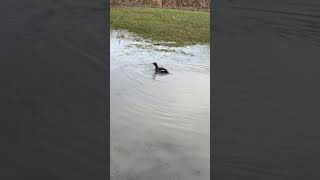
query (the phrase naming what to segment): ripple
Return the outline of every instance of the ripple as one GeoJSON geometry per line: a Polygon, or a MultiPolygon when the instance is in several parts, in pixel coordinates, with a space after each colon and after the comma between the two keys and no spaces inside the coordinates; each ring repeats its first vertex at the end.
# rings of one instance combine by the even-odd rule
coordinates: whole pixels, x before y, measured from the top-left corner
{"type": "MultiPolygon", "coordinates": [[[[148,167],[158,167],[159,176],[165,177],[162,171],[168,171],[159,165],[157,159],[161,159],[162,163],[172,166],[172,158],[181,156],[185,159],[190,159],[201,167],[199,171],[208,173],[201,173],[202,179],[209,179],[209,157],[210,93],[210,45],[200,45],[181,47],[167,47],[153,44],[124,31],[111,31],[110,63],[111,79],[110,89],[111,109],[111,156],[113,157],[111,173],[123,177],[129,174],[136,174],[143,179],[148,167]],[[171,74],[155,76],[153,62],[157,62],[161,66],[166,67],[171,74]],[[169,145],[176,151],[171,151],[160,145],[164,143],[169,145]],[[153,144],[157,149],[152,152],[147,144],[153,144]],[[120,156],[124,154],[135,154],[125,159],[120,156]],[[136,164],[132,170],[126,164],[136,164]],[[144,170],[143,166],[142,162],[147,164],[144,170]],[[205,161],[202,156],[208,156],[205,161]],[[141,142],[145,142],[137,147],[141,142]],[[137,166],[138,162],[142,164],[137,166]]],[[[181,161],[177,160],[175,170],[179,177],[200,178],[193,175],[200,173],[193,173],[192,169],[199,169],[181,161]],[[192,174],[188,175],[182,169],[189,169],[192,174]]]]}

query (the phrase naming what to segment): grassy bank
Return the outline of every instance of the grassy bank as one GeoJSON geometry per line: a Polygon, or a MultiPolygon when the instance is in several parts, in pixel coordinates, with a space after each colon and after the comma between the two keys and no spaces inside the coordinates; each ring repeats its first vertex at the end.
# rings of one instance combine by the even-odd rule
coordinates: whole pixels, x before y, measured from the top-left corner
{"type": "Polygon", "coordinates": [[[137,34],[143,37],[156,41],[175,42],[177,46],[198,43],[209,43],[210,27],[210,17],[209,12],[197,11],[190,11],[170,9],[150,8],[137,8],[111,7],[111,18],[110,16],[111,29],[124,29],[137,34]]]}

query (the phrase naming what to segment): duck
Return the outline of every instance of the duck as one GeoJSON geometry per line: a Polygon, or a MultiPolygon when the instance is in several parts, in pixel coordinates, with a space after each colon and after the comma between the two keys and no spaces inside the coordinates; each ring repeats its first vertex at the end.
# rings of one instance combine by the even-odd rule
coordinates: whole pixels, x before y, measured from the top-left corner
{"type": "Polygon", "coordinates": [[[158,73],[168,74],[169,73],[168,70],[162,67],[158,67],[157,63],[155,61],[153,64],[155,67],[155,72],[158,73]]]}

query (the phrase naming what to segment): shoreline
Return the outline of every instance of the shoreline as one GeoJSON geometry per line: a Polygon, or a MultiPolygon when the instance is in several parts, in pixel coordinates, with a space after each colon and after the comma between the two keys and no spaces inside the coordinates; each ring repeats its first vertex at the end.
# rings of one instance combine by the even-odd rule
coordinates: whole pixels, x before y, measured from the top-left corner
{"type": "Polygon", "coordinates": [[[130,32],[134,33],[146,39],[149,39],[153,41],[168,42],[175,42],[169,46],[182,46],[196,44],[200,44],[209,43],[210,37],[210,16],[209,12],[188,11],[182,10],[171,9],[153,8],[143,8],[112,7],[111,10],[110,25],[111,23],[111,30],[126,30],[130,32]]]}

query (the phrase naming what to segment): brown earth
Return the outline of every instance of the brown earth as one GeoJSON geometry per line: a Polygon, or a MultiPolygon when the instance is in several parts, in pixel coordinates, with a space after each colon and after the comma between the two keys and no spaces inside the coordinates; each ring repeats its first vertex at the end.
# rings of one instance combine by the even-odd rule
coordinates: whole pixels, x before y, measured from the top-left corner
{"type": "Polygon", "coordinates": [[[209,9],[210,7],[210,0],[111,0],[111,5],[116,6],[157,6],[161,7],[178,8],[190,8],[205,9],[209,9]]]}

